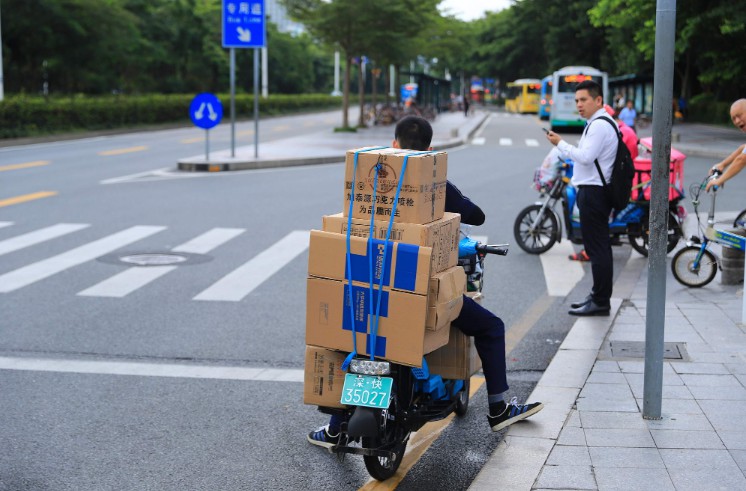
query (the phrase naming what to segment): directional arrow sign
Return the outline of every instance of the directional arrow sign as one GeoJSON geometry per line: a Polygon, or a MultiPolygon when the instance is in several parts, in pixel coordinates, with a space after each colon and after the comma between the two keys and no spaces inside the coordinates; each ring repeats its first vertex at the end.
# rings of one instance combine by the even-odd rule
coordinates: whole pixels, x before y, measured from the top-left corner
{"type": "Polygon", "coordinates": [[[265,0],[223,0],[222,19],[222,29],[223,35],[222,44],[223,48],[262,48],[266,46],[265,0]]]}
{"type": "Polygon", "coordinates": [[[223,113],[222,104],[216,96],[210,93],[201,93],[194,97],[190,105],[189,112],[190,118],[194,124],[198,127],[206,130],[210,129],[219,124],[223,113]]]}

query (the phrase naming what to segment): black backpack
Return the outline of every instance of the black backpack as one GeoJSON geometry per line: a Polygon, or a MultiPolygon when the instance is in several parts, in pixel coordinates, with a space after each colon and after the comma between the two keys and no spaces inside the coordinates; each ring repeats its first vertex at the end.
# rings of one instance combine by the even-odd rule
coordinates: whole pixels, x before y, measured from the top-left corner
{"type": "Polygon", "coordinates": [[[620,211],[627,207],[630,200],[633,180],[635,173],[634,163],[628,148],[623,141],[621,133],[610,119],[602,116],[598,118],[604,120],[612,126],[617,134],[618,140],[618,146],[613,166],[611,178],[611,182],[607,184],[597,159],[594,162],[599,173],[603,184],[606,190],[613,208],[616,211],[620,211]]]}

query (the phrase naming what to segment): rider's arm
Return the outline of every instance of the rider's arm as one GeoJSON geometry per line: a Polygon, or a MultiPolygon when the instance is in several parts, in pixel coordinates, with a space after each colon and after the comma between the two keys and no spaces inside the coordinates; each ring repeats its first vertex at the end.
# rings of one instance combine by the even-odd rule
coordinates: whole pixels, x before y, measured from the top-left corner
{"type": "Polygon", "coordinates": [[[722,173],[738,156],[743,154],[746,148],[746,144],[743,144],[735,151],[719,163],[714,165],[712,169],[713,171],[716,169],[722,173]]]}
{"type": "Polygon", "coordinates": [[[485,220],[485,216],[480,207],[475,204],[461,193],[459,189],[449,181],[446,182],[446,196],[445,211],[455,213],[461,214],[461,223],[472,225],[482,225],[485,220]]]}

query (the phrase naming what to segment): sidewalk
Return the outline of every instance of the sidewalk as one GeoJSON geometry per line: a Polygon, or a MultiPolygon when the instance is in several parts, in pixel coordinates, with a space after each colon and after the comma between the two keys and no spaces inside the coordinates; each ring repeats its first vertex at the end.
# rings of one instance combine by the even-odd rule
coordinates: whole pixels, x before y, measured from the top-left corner
{"type": "MultiPolygon", "coordinates": [[[[347,150],[369,146],[390,146],[394,136],[394,125],[361,128],[355,133],[325,131],[291,138],[259,143],[259,157],[254,157],[254,145],[235,148],[235,156],[231,157],[230,150],[212,152],[208,162],[203,154],[178,160],[178,169],[188,171],[226,171],[297,165],[308,165],[339,162],[343,161],[347,150]]],[[[466,118],[463,113],[441,113],[432,124],[434,134],[432,144],[434,150],[441,150],[465,144],[489,116],[489,112],[478,110],[466,118]]]]}
{"type": "Polygon", "coordinates": [[[690,289],[679,284],[667,273],[667,287],[663,377],[662,420],[642,419],[643,395],[645,320],[647,295],[647,259],[633,256],[616,282],[610,318],[579,318],[528,400],[544,401],[545,409],[527,421],[512,425],[469,489],[473,491],[566,489],[599,490],[746,490],[746,326],[740,323],[744,287],[720,285],[720,275],[706,288],[690,289]]]}
{"type": "MultiPolygon", "coordinates": [[[[695,123],[675,123],[672,128],[672,147],[689,156],[695,156],[714,159],[713,164],[727,157],[746,141],[746,135],[734,127],[726,127],[695,123]]],[[[637,132],[640,138],[652,136],[652,125],[637,132]]]]}

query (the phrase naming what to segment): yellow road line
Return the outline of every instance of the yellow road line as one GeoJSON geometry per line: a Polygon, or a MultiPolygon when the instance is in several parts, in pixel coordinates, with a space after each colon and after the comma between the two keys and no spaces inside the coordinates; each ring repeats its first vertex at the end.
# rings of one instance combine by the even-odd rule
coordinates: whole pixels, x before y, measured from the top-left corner
{"type": "MultiPolygon", "coordinates": [[[[359,489],[362,491],[387,491],[394,490],[409,471],[417,462],[454,418],[455,414],[452,414],[443,420],[426,424],[421,430],[413,434],[409,441],[405,455],[399,468],[395,474],[385,482],[376,481],[372,479],[359,489]]],[[[520,319],[506,331],[506,358],[510,353],[553,303],[553,299],[545,294],[536,299],[520,319]]],[[[470,399],[484,383],[484,378],[480,376],[472,376],[470,386],[470,399]]]]}
{"type": "Polygon", "coordinates": [[[203,136],[199,137],[195,137],[181,140],[181,143],[186,144],[196,143],[205,140],[205,137],[203,136]]]}
{"type": "Polygon", "coordinates": [[[2,166],[0,166],[0,172],[28,168],[42,166],[47,165],[51,163],[50,161],[35,161],[31,162],[2,166]]]}
{"type": "Polygon", "coordinates": [[[249,136],[254,135],[254,130],[245,130],[237,133],[237,136],[249,136]]]}
{"type": "Polygon", "coordinates": [[[104,156],[108,156],[124,154],[142,151],[149,149],[147,146],[135,146],[137,147],[132,147],[105,151],[99,152],[98,155],[104,156]]]}
{"type": "Polygon", "coordinates": [[[280,125],[275,127],[271,130],[277,132],[289,130],[291,128],[290,125],[280,125]]]}
{"type": "MultiPolygon", "coordinates": [[[[376,491],[391,490],[395,489],[408,472],[427,450],[432,443],[439,437],[441,433],[451,422],[455,416],[454,412],[446,418],[442,420],[425,424],[419,431],[412,434],[408,443],[406,452],[403,458],[400,466],[396,473],[390,478],[383,482],[372,479],[360,488],[360,491],[376,491]]],[[[479,388],[484,384],[484,378],[480,376],[472,376],[470,384],[470,398],[474,395],[479,388]]]]}
{"type": "Polygon", "coordinates": [[[58,194],[57,192],[47,191],[41,191],[43,192],[38,192],[5,199],[0,201],[0,207],[3,207],[18,204],[25,202],[48,197],[53,196],[58,194]]]}

